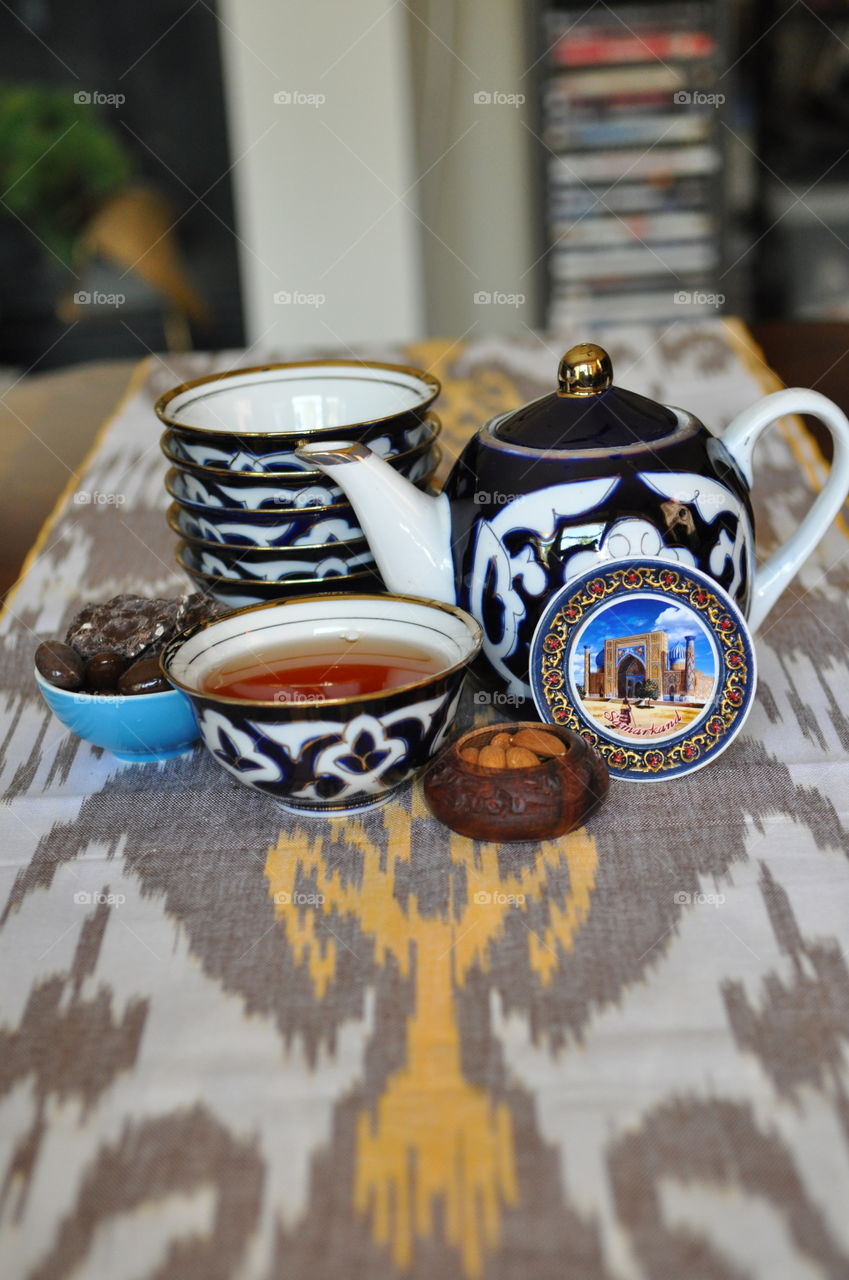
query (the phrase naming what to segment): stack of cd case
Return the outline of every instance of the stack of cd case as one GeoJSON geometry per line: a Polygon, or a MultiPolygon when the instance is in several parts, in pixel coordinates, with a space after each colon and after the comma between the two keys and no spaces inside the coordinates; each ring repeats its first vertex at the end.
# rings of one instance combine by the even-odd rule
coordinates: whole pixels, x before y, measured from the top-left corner
{"type": "Polygon", "coordinates": [[[695,0],[681,4],[641,3],[544,10],[545,69],[541,88],[541,126],[544,145],[549,327],[579,320],[674,319],[722,309],[723,94],[720,5],[695,0]]]}

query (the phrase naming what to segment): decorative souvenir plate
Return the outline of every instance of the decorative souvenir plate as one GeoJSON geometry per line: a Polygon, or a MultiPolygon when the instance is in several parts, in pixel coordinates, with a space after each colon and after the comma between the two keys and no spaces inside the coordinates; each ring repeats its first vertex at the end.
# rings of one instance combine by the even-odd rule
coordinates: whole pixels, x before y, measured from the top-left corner
{"type": "Polygon", "coordinates": [[[751,637],[739,608],[715,580],[700,571],[656,558],[613,561],[568,582],[550,601],[532,636],[530,673],[534,702],[542,719],[577,732],[600,752],[614,777],[630,780],[664,780],[702,767],[717,757],[741,730],[755,693],[756,667],[751,637]]]}

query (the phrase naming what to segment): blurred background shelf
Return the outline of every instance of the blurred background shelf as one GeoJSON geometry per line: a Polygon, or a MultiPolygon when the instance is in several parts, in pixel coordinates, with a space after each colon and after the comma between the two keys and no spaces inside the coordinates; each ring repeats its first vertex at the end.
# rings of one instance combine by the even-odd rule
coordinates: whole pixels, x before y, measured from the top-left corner
{"type": "Polygon", "coordinates": [[[711,0],[676,4],[633,2],[614,6],[544,5],[538,13],[544,54],[540,67],[540,132],[548,157],[544,170],[548,268],[546,317],[552,329],[571,319],[594,321],[644,317],[661,320],[717,312],[724,261],[724,135],[720,125],[726,96],[719,78],[728,58],[724,4],[711,0]]]}
{"type": "Polygon", "coordinates": [[[186,8],[173,0],[151,0],[141,9],[119,0],[106,13],[97,0],[62,7],[51,0],[14,0],[5,10],[0,65],[0,367],[17,371],[194,347],[350,350],[447,334],[532,334],[613,319],[673,321],[724,311],[753,320],[849,316],[849,11],[835,0],[631,0],[588,6],[544,0],[415,0],[388,8],[379,0],[297,9],[268,0],[220,0],[186,8]]]}

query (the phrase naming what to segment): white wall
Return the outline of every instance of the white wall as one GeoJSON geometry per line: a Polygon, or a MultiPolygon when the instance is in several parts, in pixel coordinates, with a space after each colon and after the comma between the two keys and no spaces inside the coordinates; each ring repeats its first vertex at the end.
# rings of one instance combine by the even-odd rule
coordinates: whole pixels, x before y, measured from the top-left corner
{"type": "Polygon", "coordinates": [[[288,0],[220,0],[221,43],[227,101],[248,342],[265,345],[311,343],[334,348],[374,340],[401,341],[421,336],[424,327],[421,252],[415,190],[405,206],[404,193],[416,183],[405,6],[384,0],[325,0],[307,4],[288,0]],[[323,95],[319,106],[303,102],[275,103],[274,94],[323,95]],[[275,294],[292,296],[290,303],[275,301],[275,294]],[[314,306],[309,297],[325,299],[314,306]]]}
{"type": "Polygon", "coordinates": [[[408,0],[417,128],[423,244],[427,290],[427,321],[431,333],[474,337],[497,331],[526,335],[539,316],[540,249],[534,227],[535,149],[533,99],[538,73],[528,37],[530,15],[521,0],[408,0]],[[476,304],[476,293],[504,297],[505,301],[476,304]]]}

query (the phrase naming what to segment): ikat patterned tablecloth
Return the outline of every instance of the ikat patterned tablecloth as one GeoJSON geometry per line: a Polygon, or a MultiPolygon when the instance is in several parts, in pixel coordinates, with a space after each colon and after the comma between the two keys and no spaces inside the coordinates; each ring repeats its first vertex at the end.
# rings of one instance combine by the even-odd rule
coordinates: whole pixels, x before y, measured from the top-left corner
{"type": "MultiPolygon", "coordinates": [[[[841,519],[779,603],[756,641],[761,675],[757,703],[743,733],[709,769],[665,784],[619,784],[585,829],[541,846],[482,844],[449,833],[427,814],[419,784],[391,804],[357,818],[297,821],[223,772],[202,749],[160,765],[128,765],[69,736],[42,705],[30,673],[36,643],[61,633],[80,602],[129,591],[162,596],[187,587],[173,563],[153,398],[175,382],[216,368],[257,363],[257,354],[147,361],[48,525],[2,620],[0,944],[0,1272],[10,1280],[642,1280],[817,1280],[849,1276],[849,602],[849,530],[841,519]]],[[[722,321],[594,334],[611,350],[619,384],[689,407],[717,430],[772,385],[744,329],[722,321]]],[[[490,415],[550,389],[561,350],[586,333],[549,339],[436,342],[356,353],[423,365],[443,379],[444,470],[466,437],[490,415]]],[[[825,471],[800,423],[784,422],[759,447],[755,498],[761,556],[796,527],[825,471]]]]}

